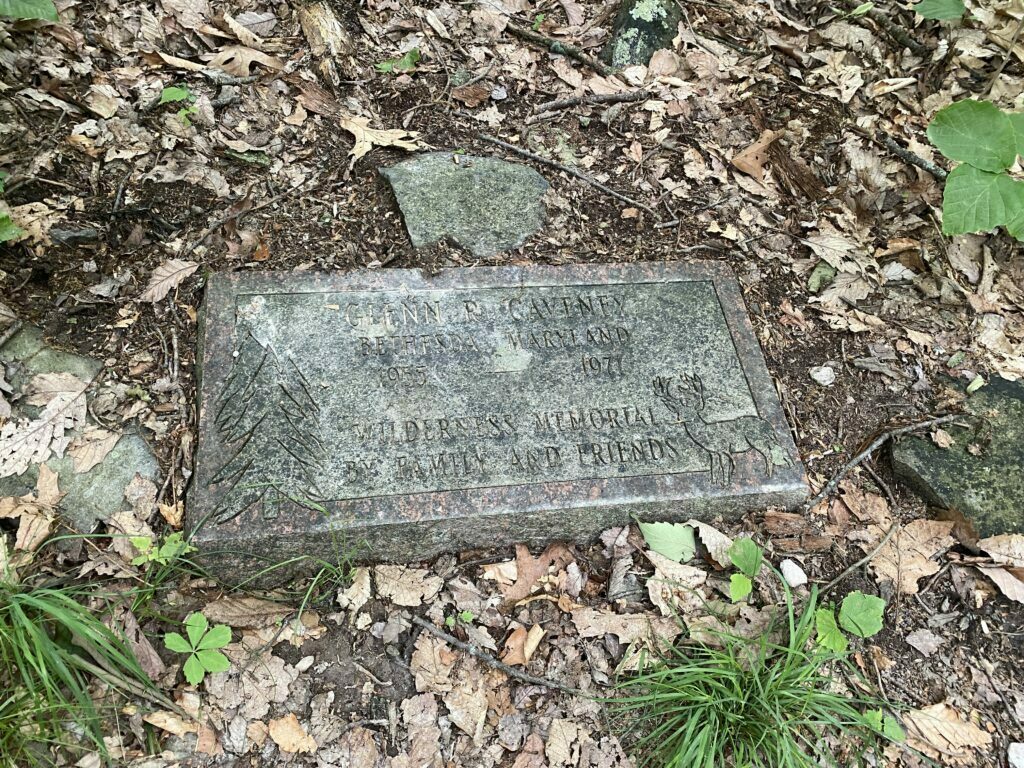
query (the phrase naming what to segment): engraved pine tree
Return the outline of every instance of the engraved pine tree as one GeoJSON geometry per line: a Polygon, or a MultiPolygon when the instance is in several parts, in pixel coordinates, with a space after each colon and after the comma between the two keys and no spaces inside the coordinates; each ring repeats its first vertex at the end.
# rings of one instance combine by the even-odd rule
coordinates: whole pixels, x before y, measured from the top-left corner
{"type": "Polygon", "coordinates": [[[319,407],[314,398],[312,388],[292,359],[281,355],[249,334],[236,357],[229,376],[215,405],[214,425],[228,457],[212,479],[212,484],[224,486],[214,517],[219,524],[230,520],[257,504],[263,518],[275,518],[280,504],[286,500],[316,508],[316,500],[323,497],[317,482],[323,471],[324,446],[318,435],[319,407]]]}

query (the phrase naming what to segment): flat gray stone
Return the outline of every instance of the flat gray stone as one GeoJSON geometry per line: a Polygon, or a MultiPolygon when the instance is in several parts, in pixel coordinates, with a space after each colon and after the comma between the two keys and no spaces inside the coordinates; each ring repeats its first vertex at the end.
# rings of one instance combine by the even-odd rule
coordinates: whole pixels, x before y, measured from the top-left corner
{"type": "Polygon", "coordinates": [[[676,0],[623,0],[614,22],[611,35],[602,52],[602,58],[611,66],[619,68],[635,65],[647,65],[656,51],[660,49],[671,49],[682,16],[676,0]]]}
{"type": "Polygon", "coordinates": [[[544,226],[545,214],[542,198],[549,185],[539,173],[530,167],[489,157],[478,157],[448,152],[422,154],[381,171],[393,188],[413,245],[419,249],[449,238],[478,257],[486,257],[522,246],[530,236],[544,226]]]}
{"type": "Polygon", "coordinates": [[[804,475],[735,281],[724,264],[657,263],[644,265],[452,269],[430,275],[408,269],[321,275],[297,273],[220,273],[209,280],[203,314],[197,470],[186,503],[186,524],[194,542],[225,579],[251,577],[257,566],[304,555],[332,560],[355,548],[368,560],[415,561],[446,551],[589,537],[638,515],[645,520],[732,517],[766,505],[795,506],[807,497],[804,475]]]}
{"type": "Polygon", "coordinates": [[[961,512],[971,523],[980,537],[984,537],[1006,533],[1024,532],[1024,385],[993,377],[988,384],[967,398],[966,410],[980,419],[976,429],[952,426],[945,428],[955,441],[949,448],[940,448],[928,439],[913,437],[903,439],[893,447],[893,462],[896,473],[916,490],[932,505],[961,512]],[[968,451],[971,444],[979,446],[980,456],[968,451]]]}
{"type": "MultiPolygon", "coordinates": [[[[61,514],[75,530],[85,533],[93,531],[100,520],[107,520],[116,512],[128,506],[124,497],[125,489],[136,473],[154,482],[159,474],[159,465],[149,445],[138,435],[123,435],[103,461],[86,473],[75,473],[72,459],[68,456],[50,458],[45,464],[58,475],[58,488],[65,493],[58,507],[61,514]]],[[[100,361],[58,349],[46,344],[41,329],[25,325],[0,348],[0,361],[11,374],[10,383],[18,390],[34,376],[46,373],[67,372],[86,382],[91,381],[103,367],[100,361]]],[[[35,490],[39,466],[33,465],[20,476],[0,478],[0,497],[22,496],[35,490]]],[[[39,408],[27,408],[20,415],[30,418],[35,416],[39,408]]],[[[15,403],[16,417],[21,408],[15,403]]]]}

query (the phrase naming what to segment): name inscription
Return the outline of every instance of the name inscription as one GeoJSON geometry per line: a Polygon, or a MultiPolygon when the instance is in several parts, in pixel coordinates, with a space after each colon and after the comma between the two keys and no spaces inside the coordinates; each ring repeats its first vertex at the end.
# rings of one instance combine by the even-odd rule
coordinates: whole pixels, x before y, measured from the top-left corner
{"type": "Polygon", "coordinates": [[[740,454],[749,454],[766,477],[788,461],[768,423],[758,414],[712,281],[692,281],[592,285],[245,294],[236,297],[233,364],[211,402],[221,462],[209,485],[220,492],[216,520],[227,522],[256,503],[272,518],[284,500],[316,508],[331,501],[464,489],[655,474],[706,473],[711,484],[730,484],[740,454]]]}

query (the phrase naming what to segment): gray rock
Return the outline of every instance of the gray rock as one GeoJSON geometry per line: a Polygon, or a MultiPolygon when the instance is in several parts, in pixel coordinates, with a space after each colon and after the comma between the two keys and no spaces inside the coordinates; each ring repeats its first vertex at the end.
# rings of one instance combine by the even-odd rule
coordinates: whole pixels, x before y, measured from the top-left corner
{"type": "Polygon", "coordinates": [[[624,0],[615,19],[611,36],[602,52],[602,58],[613,67],[624,67],[632,65],[647,65],[656,50],[672,47],[672,42],[676,35],[681,12],[675,0],[624,0]]]}
{"type": "Polygon", "coordinates": [[[530,167],[487,157],[478,157],[447,152],[423,154],[381,171],[393,188],[413,245],[418,248],[430,245],[447,238],[470,251],[475,257],[486,257],[520,246],[544,224],[545,214],[542,198],[549,185],[540,174],[530,167]]]}
{"type": "Polygon", "coordinates": [[[982,419],[976,429],[952,427],[946,429],[956,442],[949,448],[940,448],[928,439],[914,437],[903,440],[893,448],[893,460],[895,471],[931,504],[960,512],[972,523],[979,536],[1024,532],[1024,384],[993,378],[988,385],[970,396],[966,403],[968,412],[982,419]],[[980,456],[974,455],[967,449],[972,443],[981,446],[980,456]]]}
{"type": "MultiPolygon", "coordinates": [[[[124,496],[125,489],[136,473],[149,480],[156,481],[159,470],[158,462],[146,441],[136,435],[124,435],[101,463],[86,473],[75,473],[70,456],[52,457],[45,464],[58,475],[58,486],[65,495],[58,506],[61,514],[75,530],[86,533],[94,530],[98,521],[107,519],[116,512],[127,506],[124,496]]],[[[40,328],[25,326],[0,348],[0,360],[11,374],[11,383],[17,390],[38,373],[69,372],[84,381],[91,381],[103,367],[100,361],[54,348],[46,344],[40,328]]],[[[21,496],[34,491],[38,475],[38,466],[33,466],[21,476],[0,478],[0,497],[21,496]]],[[[26,409],[21,416],[32,417],[36,409],[26,409]]]]}

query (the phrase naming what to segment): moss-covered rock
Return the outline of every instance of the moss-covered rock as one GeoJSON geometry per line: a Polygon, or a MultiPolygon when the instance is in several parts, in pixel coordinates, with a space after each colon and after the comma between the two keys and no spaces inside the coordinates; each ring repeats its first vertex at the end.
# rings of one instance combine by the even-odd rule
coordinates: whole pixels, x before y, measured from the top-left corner
{"type": "Polygon", "coordinates": [[[674,0],[624,0],[615,19],[611,37],[602,52],[602,58],[613,67],[624,67],[632,65],[647,65],[656,50],[672,47],[682,13],[674,0]]]}
{"type": "Polygon", "coordinates": [[[955,444],[941,449],[930,440],[914,437],[901,440],[892,451],[895,471],[931,504],[959,512],[967,518],[981,537],[1007,533],[1024,532],[1024,384],[994,378],[989,385],[970,396],[966,403],[968,413],[979,418],[975,428],[951,427],[947,429],[955,444]]]}

